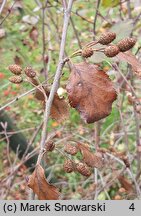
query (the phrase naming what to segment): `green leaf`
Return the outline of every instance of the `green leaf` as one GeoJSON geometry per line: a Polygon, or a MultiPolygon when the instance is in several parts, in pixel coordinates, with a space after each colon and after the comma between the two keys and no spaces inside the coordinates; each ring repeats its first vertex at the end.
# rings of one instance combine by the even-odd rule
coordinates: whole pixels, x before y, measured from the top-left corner
{"type": "Polygon", "coordinates": [[[102,5],[104,8],[113,7],[114,7],[118,5],[120,1],[118,0],[102,0],[102,5]]]}

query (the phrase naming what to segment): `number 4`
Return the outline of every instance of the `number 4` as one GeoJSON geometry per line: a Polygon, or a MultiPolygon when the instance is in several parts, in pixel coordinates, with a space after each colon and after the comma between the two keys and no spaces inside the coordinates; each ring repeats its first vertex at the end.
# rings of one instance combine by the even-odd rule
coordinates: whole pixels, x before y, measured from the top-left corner
{"type": "Polygon", "coordinates": [[[133,211],[135,210],[134,203],[132,203],[129,208],[130,209],[133,211]]]}

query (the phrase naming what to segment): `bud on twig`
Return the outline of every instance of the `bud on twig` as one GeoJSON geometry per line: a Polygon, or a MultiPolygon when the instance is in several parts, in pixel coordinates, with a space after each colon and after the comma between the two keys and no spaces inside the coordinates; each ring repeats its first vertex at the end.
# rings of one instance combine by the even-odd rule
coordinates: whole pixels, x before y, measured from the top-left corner
{"type": "Polygon", "coordinates": [[[52,140],[48,141],[45,145],[45,149],[48,151],[53,151],[55,147],[55,146],[54,142],[52,140]]]}

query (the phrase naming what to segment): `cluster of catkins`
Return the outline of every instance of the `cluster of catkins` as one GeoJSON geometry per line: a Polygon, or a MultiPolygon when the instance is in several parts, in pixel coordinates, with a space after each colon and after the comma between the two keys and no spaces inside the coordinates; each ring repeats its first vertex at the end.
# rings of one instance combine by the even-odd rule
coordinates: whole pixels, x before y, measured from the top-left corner
{"type": "Polygon", "coordinates": [[[112,32],[107,32],[103,34],[102,34],[100,38],[97,41],[89,43],[88,46],[85,47],[85,49],[82,49],[81,55],[86,58],[87,58],[93,55],[93,48],[90,46],[92,46],[99,43],[99,44],[103,45],[107,45],[107,46],[104,50],[104,54],[108,57],[112,57],[116,56],[119,52],[125,52],[132,48],[135,45],[136,41],[134,38],[130,38],[128,37],[121,40],[116,44],[111,44],[111,42],[115,40],[116,36],[116,33],[112,32]]]}
{"type": "MultiPolygon", "coordinates": [[[[19,84],[23,82],[23,76],[22,69],[19,65],[15,64],[10,65],[8,68],[10,71],[10,72],[14,74],[14,75],[9,78],[9,81],[16,84],[19,84]]],[[[27,77],[32,78],[36,77],[36,72],[31,68],[33,67],[29,66],[25,68],[24,71],[27,77]]]]}
{"type": "MultiPolygon", "coordinates": [[[[85,163],[81,162],[76,163],[72,160],[70,159],[66,159],[64,162],[64,163],[63,167],[65,172],[70,173],[74,171],[76,171],[80,173],[81,175],[86,176],[87,176],[87,177],[91,175],[91,173],[90,169],[85,163]]],[[[77,147],[77,146],[67,143],[64,148],[64,151],[68,154],[73,156],[77,154],[79,150],[77,147]]],[[[51,152],[55,149],[55,145],[53,141],[51,140],[50,140],[46,142],[45,147],[45,151],[49,151],[51,152]]]]}
{"type": "MultiPolygon", "coordinates": [[[[64,152],[68,154],[67,155],[68,158],[65,159],[63,167],[64,171],[68,173],[74,172],[78,172],[82,175],[88,177],[91,175],[91,170],[90,168],[91,166],[82,161],[76,162],[68,157],[70,156],[69,155],[73,156],[77,154],[79,151],[79,147],[76,145],[72,145],[74,144],[67,143],[64,147],[64,152]]],[[[112,151],[112,154],[118,157],[123,161],[126,166],[126,167],[130,167],[130,164],[127,157],[126,158],[125,152],[119,152],[115,149],[114,148],[104,149],[100,148],[102,149],[99,149],[100,154],[111,153],[112,151]]],[[[45,147],[45,151],[49,151],[51,152],[55,149],[55,145],[53,141],[51,140],[50,140],[46,142],[45,147]]],[[[95,158],[95,166],[97,163],[101,163],[100,158],[101,160],[101,157],[97,155],[95,158]]]]}
{"type": "MultiPolygon", "coordinates": [[[[74,171],[76,171],[80,173],[82,175],[88,177],[91,175],[91,171],[89,167],[87,166],[88,165],[82,162],[75,163],[74,161],[70,159],[66,159],[64,162],[64,171],[68,173],[70,173],[74,171]]],[[[67,144],[66,143],[64,150],[67,154],[74,155],[76,155],[77,154],[79,150],[75,145],[67,144]]]]}
{"type": "MultiPolygon", "coordinates": [[[[63,167],[65,172],[70,173],[74,171],[76,171],[80,173],[81,175],[86,176],[87,176],[87,177],[91,175],[91,173],[90,169],[85,163],[81,162],[76,163],[72,160],[70,159],[66,159],[64,162],[64,163],[63,167]]],[[[64,151],[68,154],[73,156],[77,154],[79,150],[77,147],[77,146],[67,143],[64,148],[64,151]]],[[[55,148],[55,145],[53,141],[51,140],[50,140],[46,142],[45,146],[45,150],[48,151],[52,152],[55,148]]]]}

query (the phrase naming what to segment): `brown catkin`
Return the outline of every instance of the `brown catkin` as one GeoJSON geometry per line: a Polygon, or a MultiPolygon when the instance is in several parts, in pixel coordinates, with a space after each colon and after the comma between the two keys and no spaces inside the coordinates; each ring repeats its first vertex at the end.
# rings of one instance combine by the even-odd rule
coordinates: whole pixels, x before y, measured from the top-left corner
{"type": "Polygon", "coordinates": [[[73,155],[77,154],[78,150],[78,148],[77,147],[70,144],[66,144],[64,148],[64,151],[69,154],[73,155]]]}
{"type": "Polygon", "coordinates": [[[71,160],[67,159],[66,161],[65,159],[64,166],[63,167],[65,172],[70,173],[74,171],[73,162],[71,160]]]}
{"type": "Polygon", "coordinates": [[[125,156],[123,156],[122,159],[126,166],[126,167],[130,168],[130,163],[127,157],[125,156]]]}
{"type": "Polygon", "coordinates": [[[14,74],[16,75],[20,75],[22,70],[22,69],[19,65],[15,64],[11,64],[13,65],[9,65],[8,69],[14,74]]]}
{"type": "Polygon", "coordinates": [[[13,76],[9,78],[9,81],[15,84],[21,84],[19,83],[23,82],[23,80],[21,76],[13,76]]]}
{"type": "Polygon", "coordinates": [[[99,39],[98,42],[103,45],[106,45],[112,42],[116,37],[116,33],[112,32],[105,32],[107,33],[103,33],[99,39]]]}
{"type": "Polygon", "coordinates": [[[109,45],[111,46],[106,47],[104,51],[104,54],[108,57],[113,57],[117,55],[120,51],[118,47],[119,46],[113,45],[109,45]]]}
{"type": "Polygon", "coordinates": [[[92,56],[93,55],[93,51],[92,48],[86,48],[82,50],[82,57],[87,58],[92,56]]]}
{"type": "Polygon", "coordinates": [[[132,38],[126,38],[122,40],[117,43],[117,47],[118,46],[120,51],[123,52],[127,51],[132,48],[135,44],[136,43],[136,39],[132,38]]]}
{"type": "Polygon", "coordinates": [[[47,151],[53,151],[55,147],[55,145],[53,141],[52,140],[48,141],[45,145],[46,152],[47,151]]]}
{"type": "Polygon", "coordinates": [[[84,176],[88,176],[87,177],[91,175],[91,172],[89,168],[86,164],[80,162],[80,164],[79,162],[76,166],[76,170],[81,174],[84,176]]]}
{"type": "Polygon", "coordinates": [[[36,76],[36,72],[33,70],[31,66],[27,66],[29,67],[26,67],[24,71],[25,71],[25,74],[30,78],[34,78],[36,76]]]}

